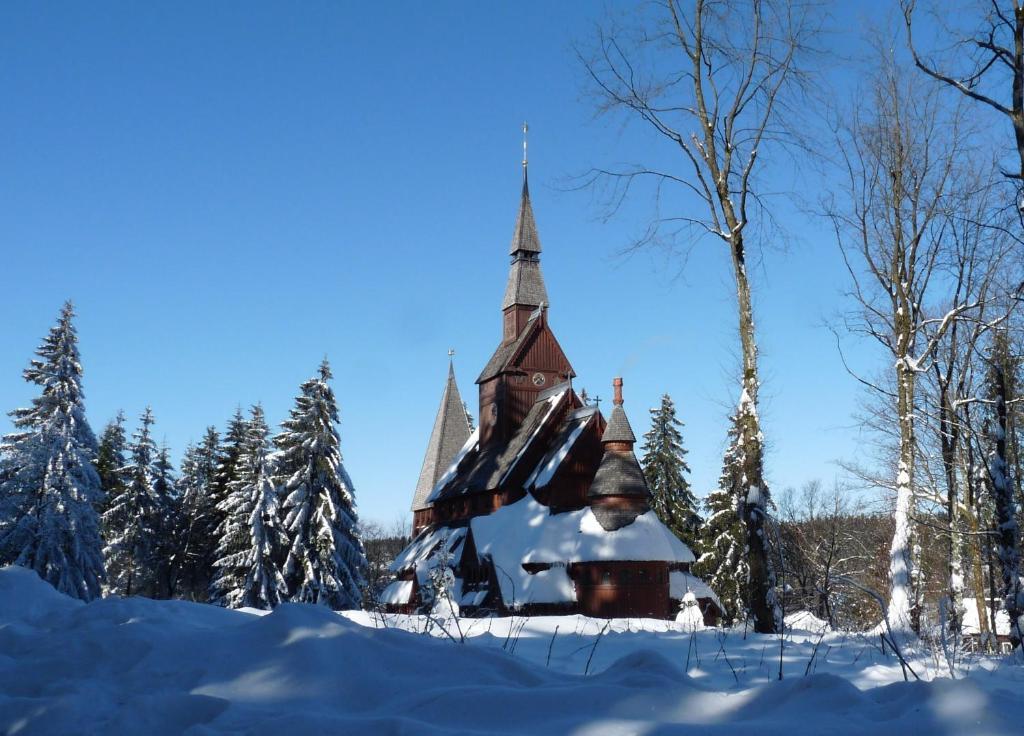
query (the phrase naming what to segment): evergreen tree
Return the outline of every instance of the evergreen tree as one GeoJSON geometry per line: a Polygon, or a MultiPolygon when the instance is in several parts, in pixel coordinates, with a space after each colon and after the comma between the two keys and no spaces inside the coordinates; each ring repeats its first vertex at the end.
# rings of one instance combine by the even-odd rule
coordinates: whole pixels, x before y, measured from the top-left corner
{"type": "Polygon", "coordinates": [[[189,446],[184,453],[178,487],[180,496],[177,519],[175,567],[172,579],[173,595],[193,600],[207,600],[217,543],[216,524],[219,514],[212,504],[211,487],[217,469],[220,443],[219,435],[214,427],[208,427],[201,444],[189,446]]]}
{"type": "Polygon", "coordinates": [[[217,521],[216,528],[220,527],[223,523],[225,515],[221,507],[229,495],[231,484],[238,479],[238,470],[243,448],[247,440],[248,425],[240,406],[228,422],[226,431],[218,451],[217,467],[210,488],[210,505],[216,512],[217,521]]]}
{"type": "Polygon", "coordinates": [[[100,481],[103,492],[103,498],[97,509],[102,513],[106,510],[108,499],[121,493],[126,483],[123,470],[126,464],[126,454],[127,440],[125,430],[125,417],[123,411],[119,411],[115,419],[108,423],[100,437],[98,453],[95,465],[100,481]]]}
{"type": "Polygon", "coordinates": [[[179,516],[181,512],[175,472],[170,456],[169,448],[164,444],[160,447],[153,464],[153,487],[158,506],[157,527],[157,538],[155,548],[155,572],[157,584],[154,596],[170,598],[174,595],[174,583],[173,578],[176,565],[175,559],[178,551],[178,543],[175,535],[180,526],[179,516]]]}
{"type": "Polygon", "coordinates": [[[707,516],[700,534],[700,548],[702,552],[694,567],[694,572],[705,580],[716,593],[725,609],[726,619],[731,622],[745,619],[748,614],[747,600],[749,593],[745,527],[740,519],[738,493],[744,486],[740,443],[741,437],[736,416],[733,416],[729,433],[729,444],[723,459],[723,468],[717,489],[709,493],[705,501],[707,516]]]}
{"type": "Polygon", "coordinates": [[[339,437],[335,427],[338,415],[334,394],[328,383],[332,375],[325,358],[317,376],[305,382],[288,419],[282,424],[283,432],[274,440],[278,450],[275,484],[284,496],[285,528],[290,540],[290,547],[284,566],[284,573],[291,600],[320,603],[335,609],[359,607],[365,582],[366,558],[357,528],[358,521],[352,484],[342,464],[339,437]]]}
{"type": "Polygon", "coordinates": [[[277,492],[272,483],[268,457],[270,448],[269,431],[262,408],[256,404],[252,409],[245,440],[237,467],[237,479],[230,483],[228,497],[222,504],[225,515],[218,550],[217,570],[212,586],[213,602],[229,607],[273,608],[287,596],[287,587],[277,563],[280,551],[285,548],[286,542],[280,523],[277,492]]]}
{"type": "Polygon", "coordinates": [[[644,436],[642,467],[651,493],[651,506],[663,523],[691,548],[696,548],[696,538],[700,523],[700,517],[697,511],[697,502],[686,476],[690,471],[685,459],[687,452],[682,445],[682,437],[679,428],[683,426],[676,416],[674,404],[669,395],[664,394],[659,408],[650,410],[652,422],[651,428],[644,436]]]}
{"type": "Polygon", "coordinates": [[[110,499],[103,520],[106,543],[104,553],[106,557],[110,590],[125,596],[142,594],[153,595],[157,586],[158,547],[159,537],[163,524],[164,510],[157,495],[154,465],[157,454],[151,431],[154,420],[151,409],[147,407],[140,419],[140,426],[134,434],[129,450],[130,458],[124,470],[128,479],[126,487],[122,493],[110,499]]]}
{"type": "Polygon", "coordinates": [[[100,595],[104,569],[96,505],[102,501],[102,484],[94,466],[98,452],[97,440],[85,416],[81,366],[72,303],[64,304],[57,323],[50,331],[23,374],[26,381],[41,388],[29,407],[10,412],[16,431],[3,438],[0,455],[0,561],[30,568],[62,592],[88,601],[100,595]]]}
{"type": "Polygon", "coordinates": [[[998,588],[1011,623],[1010,639],[1014,647],[1019,646],[1024,638],[1024,582],[1021,577],[1021,541],[1012,473],[1008,455],[1008,439],[1010,432],[1008,404],[1014,397],[1014,366],[1006,330],[997,330],[994,335],[988,362],[988,393],[992,402],[991,435],[989,442],[988,476],[992,495],[996,537],[995,550],[999,565],[1000,578],[998,588]]]}

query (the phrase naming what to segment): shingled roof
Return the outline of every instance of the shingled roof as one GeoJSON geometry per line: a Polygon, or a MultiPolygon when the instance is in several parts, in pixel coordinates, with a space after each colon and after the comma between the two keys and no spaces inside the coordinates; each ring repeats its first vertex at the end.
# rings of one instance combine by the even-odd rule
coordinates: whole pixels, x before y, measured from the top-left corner
{"type": "Polygon", "coordinates": [[[624,411],[620,405],[615,405],[610,416],[604,433],[602,437],[602,442],[622,442],[635,443],[636,439],[629,422],[624,411]]]}
{"type": "Polygon", "coordinates": [[[502,310],[514,305],[537,307],[548,302],[548,298],[539,262],[541,248],[530,200],[525,168],[520,208],[517,217],[509,253],[513,259],[502,304],[502,310]]]}
{"type": "Polygon", "coordinates": [[[520,208],[517,217],[509,253],[514,256],[521,252],[539,254],[541,251],[541,247],[529,195],[527,171],[524,166],[524,173],[520,208]]]}
{"type": "MultiPolygon", "coordinates": [[[[467,455],[457,475],[448,482],[435,488],[429,499],[431,503],[455,496],[469,495],[497,488],[503,484],[506,478],[526,452],[547,429],[554,433],[554,428],[561,420],[569,403],[570,390],[567,382],[552,387],[539,394],[537,400],[507,444],[490,444],[467,455]]],[[[524,471],[523,476],[530,474],[524,471]]]]}
{"type": "Polygon", "coordinates": [[[450,362],[448,378],[431,434],[413,499],[412,506],[413,512],[430,506],[428,499],[433,488],[467,440],[471,432],[467,415],[456,382],[453,366],[450,362]]]}
{"type": "Polygon", "coordinates": [[[588,493],[589,496],[620,496],[647,497],[650,493],[638,460],[633,452],[606,451],[602,459],[588,493]]]}

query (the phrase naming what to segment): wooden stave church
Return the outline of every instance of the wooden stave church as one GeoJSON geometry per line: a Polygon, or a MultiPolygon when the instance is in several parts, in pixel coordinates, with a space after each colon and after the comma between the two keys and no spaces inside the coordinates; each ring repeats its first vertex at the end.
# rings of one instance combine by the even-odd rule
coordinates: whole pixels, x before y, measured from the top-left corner
{"type": "Polygon", "coordinates": [[[502,305],[503,339],[478,378],[480,427],[472,432],[450,360],[448,376],[413,498],[413,540],[391,565],[396,579],[383,591],[379,602],[385,610],[407,613],[422,609],[432,573],[440,565],[453,569],[453,598],[464,614],[583,614],[601,617],[673,618],[685,593],[695,594],[707,624],[717,624],[723,609],[711,589],[688,571],[694,554],[659,521],[649,506],[649,492],[633,448],[636,441],[623,407],[621,378],[614,379],[614,406],[607,421],[596,406],[586,406],[571,386],[575,373],[548,323],[548,297],[540,267],[541,248],[529,194],[528,173],[524,160],[521,199],[510,249],[511,265],[502,305]]]}

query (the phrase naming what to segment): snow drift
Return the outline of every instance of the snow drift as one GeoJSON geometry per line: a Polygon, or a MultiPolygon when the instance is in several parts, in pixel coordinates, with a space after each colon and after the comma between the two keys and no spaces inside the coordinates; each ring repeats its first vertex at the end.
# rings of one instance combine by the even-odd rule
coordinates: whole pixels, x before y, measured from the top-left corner
{"type": "Polygon", "coordinates": [[[787,680],[768,683],[778,652],[777,639],[710,630],[689,636],[663,621],[600,621],[579,617],[462,621],[469,633],[465,645],[400,629],[421,625],[420,617],[375,618],[359,611],[341,615],[318,606],[285,604],[266,615],[182,602],[111,598],[84,604],[58,594],[27,569],[0,569],[0,726],[6,734],[214,734],[218,733],[531,734],[736,733],[737,728],[762,734],[841,733],[1019,734],[1024,717],[1019,669],[1008,666],[963,680],[889,684],[900,668],[865,655],[822,658],[825,673],[802,676],[810,645],[793,638],[787,680]],[[588,677],[580,674],[583,660],[602,663],[588,677]],[[692,646],[702,650],[699,667],[686,653],[692,646]]]}

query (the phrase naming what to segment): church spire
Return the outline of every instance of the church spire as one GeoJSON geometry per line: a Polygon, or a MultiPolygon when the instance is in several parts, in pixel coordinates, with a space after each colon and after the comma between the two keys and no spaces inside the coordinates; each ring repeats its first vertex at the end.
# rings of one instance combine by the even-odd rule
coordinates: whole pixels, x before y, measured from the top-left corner
{"type": "Polygon", "coordinates": [[[521,199],[509,252],[512,262],[508,281],[502,305],[503,311],[513,307],[522,307],[530,311],[548,302],[546,290],[540,268],[539,258],[541,247],[530,199],[528,183],[527,136],[528,127],[524,122],[523,161],[523,178],[521,199]]]}
{"type": "Polygon", "coordinates": [[[456,381],[453,363],[454,350],[449,350],[449,368],[447,381],[431,434],[413,499],[412,510],[417,512],[430,506],[427,500],[438,479],[447,469],[459,451],[465,444],[471,433],[469,421],[456,381]]]}

